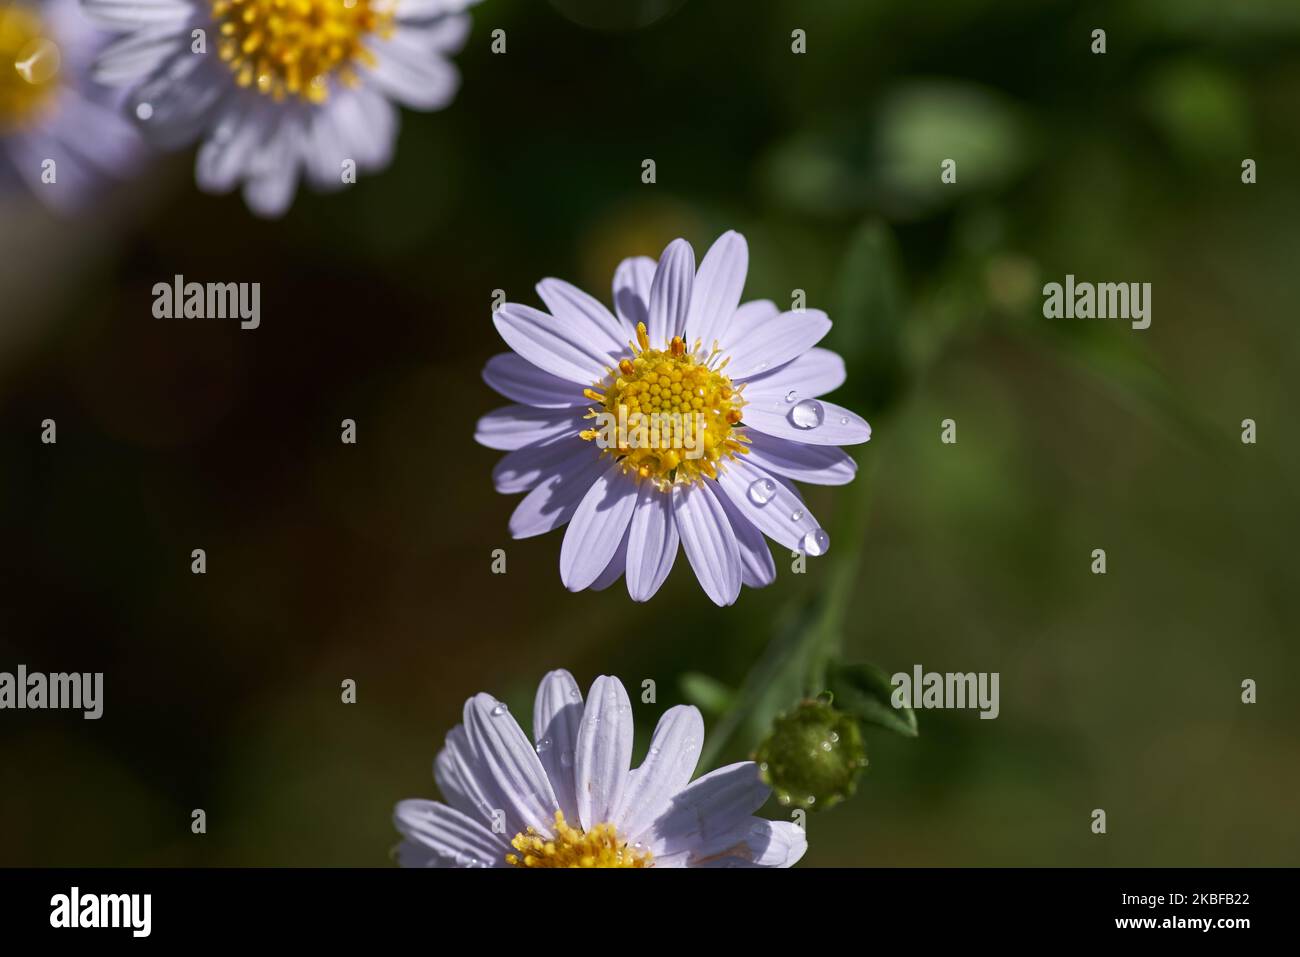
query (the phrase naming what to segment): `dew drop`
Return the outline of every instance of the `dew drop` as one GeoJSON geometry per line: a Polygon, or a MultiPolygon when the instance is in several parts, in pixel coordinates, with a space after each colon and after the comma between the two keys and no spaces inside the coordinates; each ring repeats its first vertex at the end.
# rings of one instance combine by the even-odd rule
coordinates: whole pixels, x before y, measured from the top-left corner
{"type": "Polygon", "coordinates": [[[802,541],[804,553],[813,556],[820,556],[828,550],[830,542],[829,535],[824,529],[816,528],[806,534],[802,541]]]}
{"type": "Polygon", "coordinates": [[[508,713],[508,708],[504,703],[498,702],[490,711],[491,716],[496,717],[500,717],[508,713]]]}
{"type": "Polygon", "coordinates": [[[566,768],[573,767],[575,758],[574,753],[571,749],[565,749],[561,754],[560,761],[561,765],[566,768]]]}
{"type": "Polygon", "coordinates": [[[796,399],[798,394],[796,390],[791,390],[785,394],[785,403],[793,403],[796,399]]]}
{"type": "Polygon", "coordinates": [[[761,507],[770,502],[778,489],[774,480],[767,478],[760,478],[751,483],[748,490],[748,496],[753,503],[761,507]]]}
{"type": "Polygon", "coordinates": [[[800,509],[796,509],[795,511],[791,513],[791,520],[797,522],[801,521],[804,516],[804,512],[800,509]]]}
{"type": "Polygon", "coordinates": [[[816,428],[823,423],[825,414],[824,409],[820,402],[810,399],[806,399],[797,403],[791,411],[789,416],[790,420],[795,427],[804,430],[816,428]]]}
{"type": "Polygon", "coordinates": [[[548,752],[552,746],[552,739],[549,737],[545,737],[536,744],[536,751],[539,755],[548,752]]]}
{"type": "Polygon", "coordinates": [[[152,118],[154,109],[151,103],[145,102],[141,102],[136,105],[135,112],[136,117],[142,121],[147,121],[152,118]]]}

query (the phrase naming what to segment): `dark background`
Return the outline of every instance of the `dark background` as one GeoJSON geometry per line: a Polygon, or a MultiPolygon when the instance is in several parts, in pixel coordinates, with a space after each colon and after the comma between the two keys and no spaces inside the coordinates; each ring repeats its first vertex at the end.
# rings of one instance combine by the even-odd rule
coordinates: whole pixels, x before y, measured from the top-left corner
{"type": "Polygon", "coordinates": [[[255,220],[237,197],[207,198],[192,187],[192,153],[161,158],[79,220],[59,220],[19,197],[0,199],[0,670],[106,671],[105,716],[95,723],[68,712],[0,712],[0,864],[382,864],[396,839],[388,818],[396,799],[435,795],[429,764],[468,695],[487,689],[528,715],[534,683],[551,667],[658,682],[659,703],[636,706],[642,741],[689,671],[739,683],[785,609],[819,588],[823,562],[796,576],[778,553],[778,582],[720,611],[701,593],[683,558],[655,600],[634,606],[623,589],[569,595],[558,581],[559,533],[513,544],[505,528],[514,501],[491,491],[492,452],[472,443],[475,418],[501,403],[478,378],[484,360],[504,347],[489,322],[492,289],[537,305],[531,285],[554,274],[608,299],[613,265],[684,234],[702,251],[726,227],[746,233],[752,253],[746,296],[787,302],[796,287],[831,315],[852,379],[833,399],[868,414],[876,437],[853,453],[872,471],[851,488],[808,492],[818,516],[834,516],[848,494],[870,493],[871,521],[862,541],[835,541],[831,553],[861,549],[845,647],[888,670],[999,671],[1002,716],[926,711],[917,740],[871,735],[871,766],[852,801],[809,820],[809,864],[1296,864],[1300,847],[1296,621],[1296,419],[1300,7],[1291,2],[1144,2],[686,2],[653,23],[661,3],[488,0],[476,9],[457,102],[437,115],[406,113],[393,167],[332,198],[303,193],[282,222],[255,220]],[[191,280],[262,283],[262,327],[153,319],[151,286],[179,272],[191,280]],[[1088,281],[1152,282],[1153,327],[1042,318],[1041,285],[1069,274],[1088,281]],[[359,444],[339,444],[339,421],[357,419],[359,444]],[[495,547],[508,548],[508,575],[488,574],[495,547]],[[957,159],[958,185],[939,184],[939,162],[957,159]],[[190,575],[190,551],[207,549],[208,575],[190,575]],[[207,810],[208,834],[190,834],[190,809],[207,810]],[[43,418],[58,420],[58,445],[38,441],[43,418]],[[1259,704],[1240,704],[1242,679],[1259,682],[1259,704]],[[942,418],[958,421],[958,444],[939,443],[942,418]],[[339,703],[342,679],[358,681],[358,704],[339,703]],[[1239,442],[1244,417],[1258,421],[1258,445],[1239,442]],[[1089,53],[1093,28],[1108,30],[1108,53],[1089,53]],[[1258,161],[1259,184],[1240,183],[1243,158],[1258,161]],[[1096,547],[1108,550],[1108,575],[1088,571],[1096,547]],[[1108,811],[1107,836],[1088,830],[1096,807],[1108,811]],[[792,29],[807,30],[808,54],[791,54],[792,29]],[[488,51],[496,27],[507,30],[508,54],[488,51]],[[657,161],[658,183],[640,183],[642,159],[657,161]]]}

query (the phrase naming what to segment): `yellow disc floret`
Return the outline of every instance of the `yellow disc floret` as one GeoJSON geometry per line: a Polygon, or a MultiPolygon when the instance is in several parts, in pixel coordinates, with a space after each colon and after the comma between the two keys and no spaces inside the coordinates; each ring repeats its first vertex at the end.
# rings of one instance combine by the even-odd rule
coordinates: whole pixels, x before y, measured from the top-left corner
{"type": "Polygon", "coordinates": [[[365,43],[372,38],[388,38],[393,32],[393,15],[390,0],[212,0],[212,16],[220,31],[218,54],[231,68],[240,86],[253,87],[279,101],[292,96],[318,105],[328,99],[331,76],[348,87],[358,83],[357,66],[373,66],[376,59],[365,43]]]}
{"type": "Polygon", "coordinates": [[[629,474],[652,482],[668,491],[674,483],[716,478],[719,462],[747,451],[747,439],[738,427],[742,420],[743,397],[724,372],[727,360],[720,360],[717,346],[705,355],[698,341],[692,349],[679,337],[674,337],[663,350],[650,348],[646,326],[638,323],[636,343],[629,343],[631,353],[583,394],[601,407],[589,409],[588,418],[597,420],[598,427],[581,431],[581,438],[595,442],[629,474]]]}
{"type": "Polygon", "coordinates": [[[28,126],[52,102],[61,66],[60,50],[46,32],[46,26],[33,8],[0,1],[0,134],[28,126]]]}
{"type": "Polygon", "coordinates": [[[557,810],[555,817],[554,837],[541,836],[532,826],[514,837],[510,844],[518,853],[506,855],[506,862],[516,867],[539,868],[643,868],[652,866],[653,856],[648,849],[630,845],[620,837],[614,824],[602,823],[585,832],[566,823],[563,812],[557,810]]]}

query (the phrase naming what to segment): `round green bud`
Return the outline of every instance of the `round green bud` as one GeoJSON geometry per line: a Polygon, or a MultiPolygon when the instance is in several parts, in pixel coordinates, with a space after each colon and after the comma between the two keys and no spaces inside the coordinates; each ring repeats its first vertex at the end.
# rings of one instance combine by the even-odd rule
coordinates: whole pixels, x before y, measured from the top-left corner
{"type": "Polygon", "coordinates": [[[864,741],[856,719],[836,710],[825,700],[806,700],[793,710],[778,717],[773,723],[772,730],[756,751],[755,758],[765,781],[772,787],[777,799],[782,805],[810,809],[831,807],[853,794],[858,773],[867,763],[864,741]]]}

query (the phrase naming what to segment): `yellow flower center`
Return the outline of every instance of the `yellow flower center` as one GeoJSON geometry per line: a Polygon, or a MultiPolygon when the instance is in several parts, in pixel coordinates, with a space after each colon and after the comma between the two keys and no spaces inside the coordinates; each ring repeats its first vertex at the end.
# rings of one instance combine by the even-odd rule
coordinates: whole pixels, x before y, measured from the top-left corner
{"type": "Polygon", "coordinates": [[[652,866],[653,856],[648,849],[629,845],[620,837],[614,824],[602,823],[585,832],[566,823],[563,812],[557,810],[553,837],[544,837],[531,827],[515,836],[510,844],[519,853],[506,855],[506,862],[516,867],[537,868],[643,868],[652,866]]]}
{"type": "Polygon", "coordinates": [[[587,418],[596,420],[597,427],[581,431],[582,439],[598,442],[604,454],[613,457],[629,475],[654,481],[660,489],[669,490],[673,484],[717,477],[717,465],[724,460],[747,452],[747,438],[740,429],[744,399],[724,371],[728,360],[718,361],[717,347],[701,359],[701,343],[690,349],[680,337],[674,337],[663,350],[650,348],[646,326],[638,323],[636,343],[630,344],[632,352],[583,394],[601,407],[589,409],[587,418]]]}
{"type": "Polygon", "coordinates": [[[45,25],[35,11],[24,6],[0,3],[0,134],[28,125],[50,102],[57,84],[61,63],[60,49],[45,33],[45,25]]]}
{"type": "Polygon", "coordinates": [[[357,65],[374,66],[375,58],[365,44],[370,37],[388,38],[393,30],[393,14],[390,0],[212,0],[212,16],[220,31],[219,55],[234,73],[239,86],[253,87],[281,102],[287,95],[318,104],[327,100],[331,75],[349,87],[358,83],[357,65]]]}

